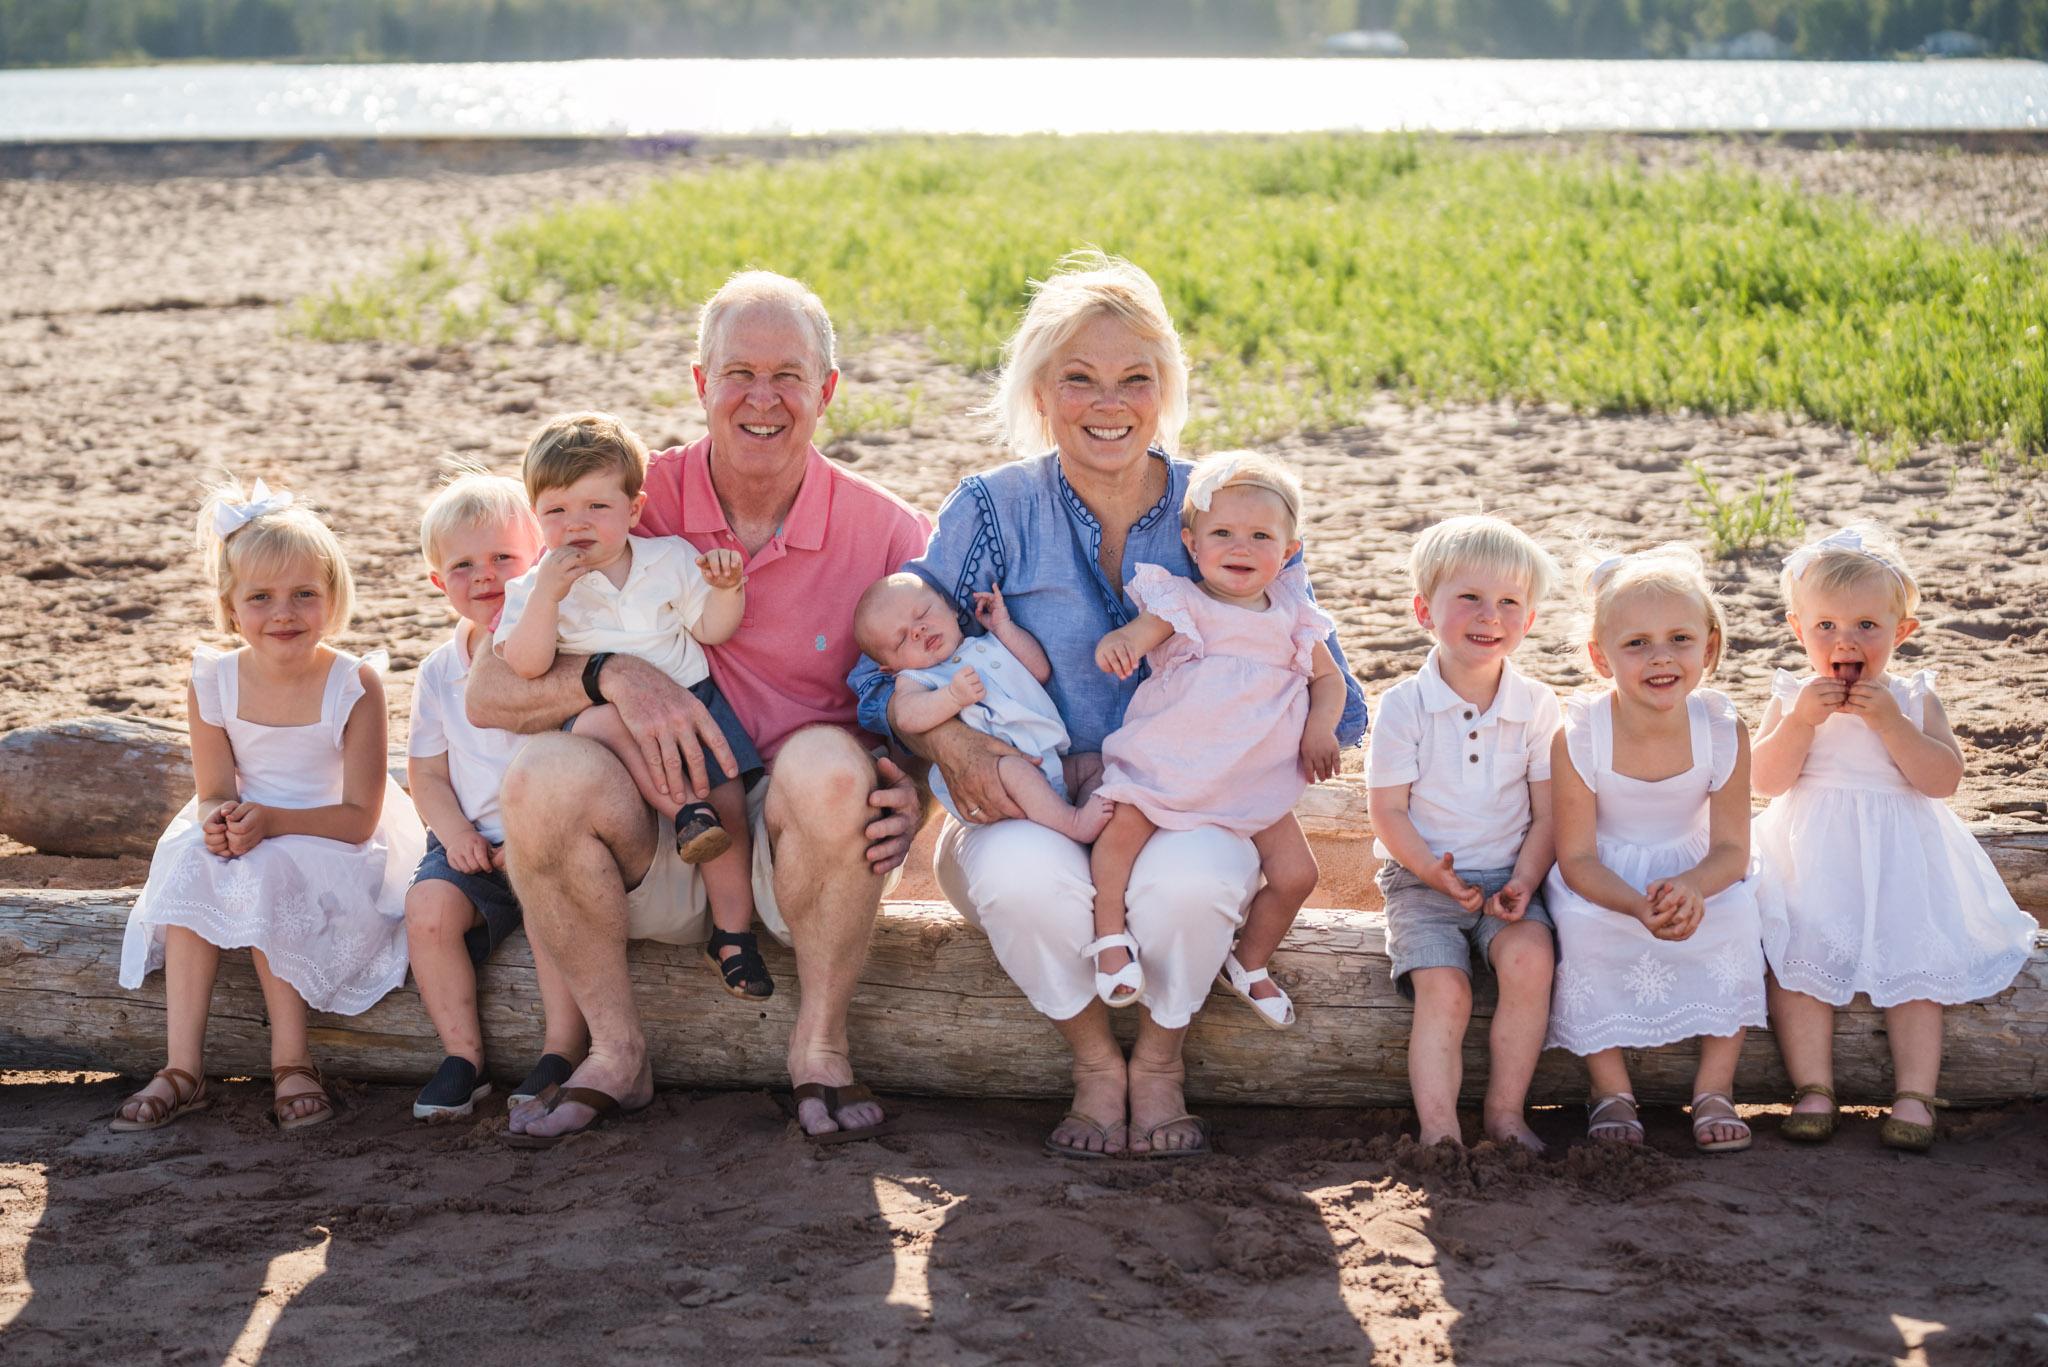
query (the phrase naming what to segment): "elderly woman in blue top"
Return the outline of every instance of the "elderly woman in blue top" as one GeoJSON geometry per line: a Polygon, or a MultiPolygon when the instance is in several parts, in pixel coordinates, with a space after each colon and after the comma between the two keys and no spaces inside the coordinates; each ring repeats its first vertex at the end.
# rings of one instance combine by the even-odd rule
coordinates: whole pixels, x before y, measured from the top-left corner
{"type": "MultiPolygon", "coordinates": [[[[1094,664],[1096,642],[1137,615],[1122,590],[1142,562],[1194,578],[1179,518],[1191,465],[1171,455],[1187,414],[1187,371],[1178,338],[1154,281],[1129,262],[1091,255],[1040,285],[1011,344],[992,406],[1017,461],[964,480],[943,506],[927,552],[908,566],[960,610],[999,584],[1012,619],[1039,640],[1053,668],[1048,688],[1070,736],[1068,790],[1092,773],[1104,737],[1117,728],[1143,672],[1121,682],[1094,664]]],[[[1257,886],[1259,862],[1252,841],[1214,828],[1157,832],[1138,861],[1128,887],[1128,921],[1146,963],[1145,1012],[1127,1064],[1082,950],[1091,939],[1093,891],[1087,848],[1021,817],[996,774],[997,761],[1016,750],[955,720],[902,741],[939,767],[961,820],[948,817],[937,847],[936,876],[952,903],[989,935],[995,955],[1036,1008],[1054,1021],[1072,1050],[1075,1093],[1070,1112],[1047,1140],[1047,1151],[1078,1156],[1180,1156],[1207,1151],[1205,1126],[1185,1111],[1182,1050],[1185,1029],[1218,973],[1257,886]]],[[[864,727],[890,732],[891,679],[865,659],[851,677],[864,727]]],[[[1362,739],[1367,715],[1358,686],[1344,670],[1348,693],[1338,735],[1347,747],[1362,739]]]]}

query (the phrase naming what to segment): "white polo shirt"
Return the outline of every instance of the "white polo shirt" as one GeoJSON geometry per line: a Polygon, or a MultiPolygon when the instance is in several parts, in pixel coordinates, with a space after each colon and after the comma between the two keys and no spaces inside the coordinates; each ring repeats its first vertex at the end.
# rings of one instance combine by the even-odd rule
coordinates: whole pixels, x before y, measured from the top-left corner
{"type": "MultiPolygon", "coordinates": [[[[422,759],[447,754],[452,787],[464,814],[480,834],[496,845],[505,839],[498,797],[507,768],[530,737],[513,731],[475,727],[466,715],[465,691],[472,661],[462,651],[462,627],[459,623],[455,636],[432,652],[421,665],[412,696],[408,754],[422,759]]],[[[480,631],[473,639],[477,648],[489,648],[480,631]]]]}
{"type": "MultiPolygon", "coordinates": [[[[600,572],[586,573],[573,583],[558,608],[558,649],[578,654],[609,652],[633,655],[657,667],[686,688],[709,677],[707,656],[689,632],[700,620],[711,589],[696,565],[697,549],[678,537],[631,537],[632,562],[625,583],[616,587],[600,572]]],[[[503,644],[525,611],[539,573],[537,568],[509,583],[494,640],[503,644]]]]}
{"type": "MultiPolygon", "coordinates": [[[[1561,708],[1550,689],[1520,673],[1506,661],[1492,705],[1484,711],[1458,695],[1444,680],[1434,648],[1420,670],[1382,695],[1374,710],[1366,777],[1370,787],[1409,785],[1409,816],[1434,855],[1452,854],[1456,867],[1475,870],[1512,867],[1532,821],[1528,783],[1549,780],[1551,744],[1561,722],[1561,708]]],[[[1376,838],[1375,854],[1384,860],[1393,857],[1376,838]]]]}

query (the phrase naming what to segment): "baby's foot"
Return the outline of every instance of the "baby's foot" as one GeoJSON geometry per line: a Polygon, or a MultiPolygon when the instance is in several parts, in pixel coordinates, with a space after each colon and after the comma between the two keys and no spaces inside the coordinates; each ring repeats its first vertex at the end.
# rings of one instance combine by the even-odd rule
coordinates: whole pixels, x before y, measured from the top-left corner
{"type": "Polygon", "coordinates": [[[1070,838],[1081,844],[1092,844],[1106,827],[1114,814],[1114,802],[1093,795],[1074,807],[1069,832],[1070,838]]]}

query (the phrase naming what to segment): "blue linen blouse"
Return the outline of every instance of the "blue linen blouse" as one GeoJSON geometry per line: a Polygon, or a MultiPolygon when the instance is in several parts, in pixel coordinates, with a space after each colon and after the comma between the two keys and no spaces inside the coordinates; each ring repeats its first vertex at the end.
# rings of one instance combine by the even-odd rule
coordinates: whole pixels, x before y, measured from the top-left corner
{"type": "MultiPolygon", "coordinates": [[[[1198,577],[1182,540],[1180,518],[1192,464],[1155,449],[1148,454],[1167,463],[1169,476],[1164,496],[1129,529],[1118,584],[1108,583],[1099,566],[1102,527],[1063,475],[1056,452],[1008,464],[986,474],[967,476],[942,505],[926,552],[903,567],[924,579],[955,607],[965,633],[981,634],[972,616],[973,595],[999,583],[1012,618],[1039,641],[1054,669],[1047,689],[1069,731],[1073,753],[1098,752],[1105,737],[1119,726],[1147,667],[1120,681],[1093,663],[1099,639],[1136,616],[1123,591],[1139,563],[1155,563],[1184,578],[1198,577]]],[[[891,736],[886,713],[894,687],[893,677],[864,655],[848,677],[865,730],[891,736]]],[[[1365,699],[1333,632],[1326,642],[1346,684],[1346,699],[1337,730],[1341,746],[1356,746],[1365,735],[1368,716],[1365,699]]]]}

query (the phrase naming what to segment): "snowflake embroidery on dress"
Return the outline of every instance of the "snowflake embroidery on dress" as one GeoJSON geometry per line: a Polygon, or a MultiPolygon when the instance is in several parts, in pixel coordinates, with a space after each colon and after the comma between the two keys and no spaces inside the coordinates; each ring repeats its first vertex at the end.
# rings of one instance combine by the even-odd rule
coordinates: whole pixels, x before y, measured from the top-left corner
{"type": "Polygon", "coordinates": [[[310,938],[318,931],[319,919],[312,900],[304,891],[295,889],[276,898],[276,924],[281,934],[289,940],[302,941],[310,938]]]}
{"type": "Polygon", "coordinates": [[[1753,964],[1738,945],[1726,945],[1708,963],[1708,969],[1720,996],[1737,995],[1755,977],[1753,964]]]}
{"type": "Polygon", "coordinates": [[[1662,1005],[1668,1002],[1677,978],[1676,969],[1659,961],[1651,951],[1646,950],[1630,968],[1624,978],[1624,984],[1633,994],[1637,1005],[1662,1005]]]}
{"type": "Polygon", "coordinates": [[[1831,962],[1849,964],[1855,962],[1861,949],[1860,937],[1847,925],[1837,923],[1829,926],[1824,934],[1828,955],[1831,962]]]}
{"type": "Polygon", "coordinates": [[[262,879],[255,869],[244,857],[229,861],[228,867],[218,879],[216,890],[222,909],[231,916],[241,920],[254,915],[261,900],[262,879]]]}
{"type": "Polygon", "coordinates": [[[1577,1017],[1593,999],[1594,989],[1588,975],[1568,961],[1559,966],[1556,983],[1556,994],[1561,1006],[1561,1014],[1570,1017],[1577,1017]]]}

